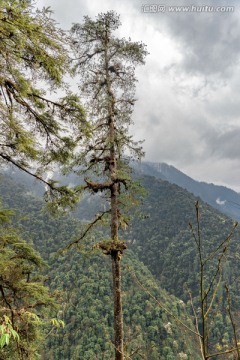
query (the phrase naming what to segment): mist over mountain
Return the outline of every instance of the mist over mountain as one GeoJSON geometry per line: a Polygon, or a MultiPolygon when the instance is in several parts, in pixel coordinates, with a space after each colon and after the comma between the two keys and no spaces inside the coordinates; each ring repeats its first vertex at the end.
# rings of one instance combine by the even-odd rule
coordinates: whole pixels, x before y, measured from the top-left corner
{"type": "MultiPolygon", "coordinates": [[[[240,194],[233,190],[227,187],[199,181],[193,179],[171,165],[164,163],[157,163],[145,161],[141,162],[132,162],[131,165],[136,172],[137,176],[148,175],[156,177],[158,179],[164,180],[177,185],[185,189],[224,214],[235,220],[240,220],[240,194]]],[[[38,181],[34,180],[28,175],[21,171],[14,169],[7,169],[6,172],[14,180],[30,189],[37,195],[42,196],[45,190],[43,185],[38,181]]],[[[62,176],[59,172],[56,172],[51,175],[62,184],[76,185],[79,184],[79,176],[75,174],[70,174],[66,176],[62,176]]]]}
{"type": "Polygon", "coordinates": [[[185,189],[209,204],[216,209],[227,215],[233,219],[240,220],[240,194],[229,188],[222,186],[211,184],[204,182],[197,181],[193,179],[174,167],[165,163],[159,163],[149,162],[134,162],[132,165],[134,169],[140,173],[153,176],[160,179],[165,180],[169,182],[177,185],[185,189]]]}

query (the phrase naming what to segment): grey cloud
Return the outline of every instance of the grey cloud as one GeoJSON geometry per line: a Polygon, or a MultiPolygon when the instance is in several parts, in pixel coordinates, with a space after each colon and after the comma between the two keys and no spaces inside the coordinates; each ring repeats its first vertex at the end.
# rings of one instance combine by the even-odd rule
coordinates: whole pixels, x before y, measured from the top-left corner
{"type": "Polygon", "coordinates": [[[179,38],[183,41],[183,45],[185,49],[185,55],[183,59],[183,67],[187,70],[191,72],[197,71],[206,75],[211,75],[215,73],[221,74],[221,76],[228,75],[231,70],[232,66],[237,64],[239,60],[240,48],[240,40],[236,33],[240,34],[240,25],[233,15],[227,14],[227,16],[215,13],[208,16],[205,14],[190,16],[190,20],[184,23],[184,21],[180,21],[173,23],[171,21],[171,27],[175,37],[179,38]]]}
{"type": "Polygon", "coordinates": [[[240,128],[235,128],[227,131],[223,133],[222,132],[216,133],[214,137],[210,137],[210,141],[209,148],[211,145],[212,151],[212,155],[213,155],[219,158],[226,159],[232,159],[230,160],[239,159],[240,157],[240,128]]]}
{"type": "Polygon", "coordinates": [[[49,6],[53,12],[53,13],[52,17],[60,24],[63,29],[68,30],[70,29],[73,23],[78,23],[82,22],[84,16],[88,14],[88,10],[87,3],[86,1],[78,0],[73,1],[59,0],[38,0],[37,5],[37,7],[41,9],[43,6],[47,7],[49,6]]]}
{"type": "MultiPolygon", "coordinates": [[[[70,28],[72,22],[81,22],[83,15],[95,16],[100,12],[112,9],[120,13],[123,28],[130,37],[149,43],[157,50],[147,58],[146,66],[138,70],[137,98],[139,99],[135,106],[134,116],[135,126],[131,129],[135,139],[145,139],[144,148],[146,152],[146,159],[160,162],[164,161],[169,163],[197,179],[211,182],[228,184],[237,188],[240,181],[240,129],[239,125],[240,103],[239,87],[240,83],[240,7],[238,1],[221,0],[221,5],[237,6],[234,13],[171,13],[148,14],[141,12],[141,4],[152,3],[171,5],[200,5],[197,0],[168,0],[155,2],[138,0],[123,0],[119,2],[108,0],[104,2],[76,0],[39,0],[39,4],[44,3],[51,6],[56,13],[52,16],[66,28],[70,28]],[[171,46],[176,48],[180,56],[163,58],[166,51],[171,50],[171,46]],[[167,38],[171,43],[169,48],[160,40],[161,35],[167,38]],[[156,35],[157,45],[147,36],[149,30],[150,37],[156,35]],[[165,62],[163,68],[161,56],[165,62]]],[[[216,0],[202,1],[202,5],[219,5],[216,0]]]]}
{"type": "MultiPolygon", "coordinates": [[[[151,14],[141,14],[153,23],[155,27],[162,31],[167,32],[181,49],[183,57],[181,66],[183,71],[192,72],[198,72],[205,75],[219,74],[227,76],[233,67],[239,61],[240,49],[240,39],[239,4],[232,2],[231,4],[227,1],[221,1],[221,4],[216,4],[216,1],[211,1],[200,3],[196,3],[189,1],[184,1],[178,2],[177,6],[216,6],[218,5],[225,6],[235,5],[235,11],[223,13],[211,12],[170,12],[151,14]]],[[[170,0],[164,3],[170,6],[177,5],[170,0]]],[[[137,7],[137,1],[133,2],[137,7]]]]}

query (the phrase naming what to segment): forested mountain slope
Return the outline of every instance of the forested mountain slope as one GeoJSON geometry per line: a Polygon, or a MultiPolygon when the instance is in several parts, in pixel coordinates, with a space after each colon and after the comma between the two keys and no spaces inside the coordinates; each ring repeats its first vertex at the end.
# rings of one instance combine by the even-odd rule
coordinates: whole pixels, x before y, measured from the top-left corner
{"type": "MultiPolygon", "coordinates": [[[[64,320],[66,325],[64,329],[53,333],[47,338],[47,342],[42,353],[42,359],[70,360],[79,359],[87,360],[100,359],[109,360],[113,358],[114,349],[112,343],[112,312],[111,265],[108,258],[90,246],[86,247],[82,243],[78,251],[74,248],[68,252],[61,253],[57,252],[68,244],[78,231],[80,225],[79,221],[70,216],[64,216],[54,219],[42,208],[42,201],[32,195],[29,190],[19,185],[8,177],[0,176],[0,196],[6,206],[16,209],[16,220],[22,229],[23,238],[33,239],[35,246],[49,263],[48,276],[49,286],[60,291],[59,299],[62,303],[59,318],[64,320]]],[[[171,360],[180,358],[181,354],[186,354],[189,359],[198,359],[197,343],[194,335],[181,325],[151,298],[149,294],[141,288],[136,279],[154,295],[161,304],[176,317],[180,317],[185,324],[191,327],[190,321],[187,317],[184,304],[161,288],[145,265],[139,261],[137,256],[129,249],[123,259],[123,298],[127,352],[135,360],[145,359],[152,360],[166,359],[171,360]]],[[[96,241],[97,233],[88,239],[91,245],[96,241]]]]}
{"type": "MultiPolygon", "coordinates": [[[[143,200],[141,211],[142,216],[135,219],[124,236],[128,237],[131,248],[137,253],[139,257],[157,278],[165,288],[181,298],[185,298],[183,284],[192,284],[192,291],[196,287],[194,284],[197,280],[196,269],[197,271],[197,264],[195,243],[189,228],[189,221],[196,226],[195,203],[198,199],[201,206],[201,224],[204,246],[206,253],[217,244],[222,241],[232,228],[233,221],[222,214],[197,198],[184,189],[178,186],[151,176],[142,176],[142,180],[143,185],[147,191],[147,195],[143,200]]],[[[91,219],[101,206],[101,199],[97,197],[84,197],[73,214],[82,220],[87,221],[91,219]]],[[[231,277],[239,273],[237,257],[239,250],[238,240],[240,235],[238,228],[233,238],[231,248],[231,277]]],[[[17,200],[21,204],[23,200],[18,199],[19,194],[13,197],[7,188],[2,190],[4,200],[8,197],[9,207],[14,206],[17,200]]],[[[68,221],[69,227],[69,240],[72,232],[72,224],[76,223],[73,217],[68,221]]],[[[15,187],[15,179],[12,180],[13,187],[15,187]]],[[[61,237],[66,230],[58,234],[61,237]]],[[[28,185],[28,191],[32,189],[28,185]]]]}
{"type": "MultiPolygon", "coordinates": [[[[189,335],[177,326],[172,334],[167,332],[165,326],[169,322],[174,326],[175,322],[158,309],[155,301],[150,300],[149,296],[134,281],[129,266],[141,277],[140,282],[156,294],[158,299],[182,316],[180,302],[160,289],[164,289],[188,304],[190,290],[194,298],[199,295],[199,264],[196,245],[189,227],[190,221],[196,230],[195,204],[198,199],[179,186],[148,176],[143,176],[142,182],[148,194],[143,198],[139,213],[123,237],[128,239],[129,249],[124,257],[123,283],[126,332],[131,340],[128,347],[129,354],[135,351],[141,343],[141,352],[134,354],[134,359],[141,359],[141,354],[148,354],[147,359],[176,359],[179,353],[197,352],[196,342],[189,338],[191,344],[183,349],[184,338],[189,335]],[[155,349],[154,353],[149,349],[155,349]]],[[[57,351],[57,359],[77,359],[80,352],[84,359],[94,359],[93,353],[99,352],[104,353],[103,359],[111,359],[111,308],[111,286],[110,265],[107,257],[95,252],[89,252],[80,245],[79,253],[73,250],[63,255],[55,255],[57,251],[70,241],[75,232],[79,233],[80,223],[73,217],[75,216],[87,222],[102,205],[99,197],[85,197],[73,215],[55,220],[41,210],[42,206],[41,201],[25,191],[12,180],[2,178],[0,185],[0,193],[5,203],[12,207],[18,208],[21,216],[29,216],[29,219],[21,219],[24,235],[33,238],[38,249],[50,263],[49,274],[52,286],[63,291],[63,317],[66,323],[66,329],[59,335],[49,339],[48,355],[53,359],[57,351]],[[100,334],[105,334],[103,342],[98,340],[100,334]],[[98,324],[92,331],[93,323],[98,324]],[[103,319],[100,324],[99,316],[103,319]]],[[[219,287],[218,300],[224,301],[217,311],[218,324],[212,338],[214,342],[223,339],[219,344],[221,348],[231,339],[232,333],[225,307],[227,302],[223,284],[227,284],[231,287],[233,311],[238,327],[239,321],[238,317],[240,300],[239,291],[240,284],[239,247],[239,232],[237,228],[231,241],[224,264],[223,278],[219,287]]],[[[204,256],[206,256],[227,237],[233,226],[233,221],[200,200],[200,221],[204,256]]],[[[215,259],[206,276],[213,272],[217,263],[215,259]]],[[[88,240],[92,244],[97,241],[96,237],[104,235],[99,233],[88,240]]],[[[187,306],[188,312],[191,306],[187,306]]]]}
{"type": "Polygon", "coordinates": [[[223,213],[235,219],[240,220],[240,194],[233,190],[224,186],[217,185],[195,180],[193,179],[174,167],[165,163],[156,163],[144,161],[140,163],[136,162],[132,163],[133,168],[138,172],[142,173],[142,174],[156,177],[158,179],[165,180],[173,184],[175,184],[185,189],[189,192],[199,197],[213,207],[223,213]]]}
{"type": "MultiPolygon", "coordinates": [[[[129,238],[132,242],[132,248],[144,263],[157,278],[160,282],[162,286],[179,297],[186,300],[186,295],[184,289],[184,284],[188,284],[195,294],[197,291],[197,251],[193,237],[188,224],[191,223],[196,227],[196,223],[195,204],[198,199],[191,194],[176,185],[148,176],[143,176],[143,184],[148,192],[142,207],[142,213],[146,217],[141,221],[135,220],[132,227],[129,231],[129,238]]],[[[234,222],[208,205],[200,202],[200,219],[204,253],[207,254],[216,246],[221,243],[231,230],[234,222]]],[[[240,269],[238,258],[240,250],[239,238],[240,234],[239,229],[236,229],[229,252],[229,261],[231,261],[231,272],[226,273],[229,277],[229,282],[235,275],[239,279],[240,269]]]]}
{"type": "MultiPolygon", "coordinates": [[[[52,286],[63,291],[63,306],[60,314],[67,326],[57,335],[49,338],[47,350],[44,354],[43,359],[77,359],[91,360],[95,359],[110,360],[114,357],[112,324],[113,314],[110,263],[109,258],[96,252],[72,252],[51,263],[52,286]]],[[[137,360],[143,358],[152,360],[167,359],[178,359],[180,353],[186,353],[189,359],[198,358],[194,336],[164,311],[138,284],[135,277],[170,311],[187,325],[191,327],[190,322],[184,314],[184,305],[173,296],[169,296],[166,291],[160,289],[154,278],[145,266],[129,251],[123,259],[122,280],[125,340],[126,344],[126,354],[137,360]]]]}
{"type": "MultiPolygon", "coordinates": [[[[217,185],[195,180],[174,167],[165,163],[155,163],[145,161],[141,162],[131,162],[132,167],[140,177],[146,175],[155,177],[158,179],[167,181],[172,184],[176,184],[195,196],[200,197],[202,201],[207,203],[214,208],[235,220],[240,220],[240,194],[233,190],[224,186],[217,185]]],[[[6,173],[14,178],[16,178],[19,183],[31,188],[37,195],[43,195],[44,191],[44,187],[40,183],[35,181],[21,171],[15,169],[13,170],[7,169],[6,173]]],[[[66,177],[61,176],[57,171],[54,173],[54,177],[61,183],[68,184],[79,184],[79,177],[75,174],[70,174],[66,177]]]]}

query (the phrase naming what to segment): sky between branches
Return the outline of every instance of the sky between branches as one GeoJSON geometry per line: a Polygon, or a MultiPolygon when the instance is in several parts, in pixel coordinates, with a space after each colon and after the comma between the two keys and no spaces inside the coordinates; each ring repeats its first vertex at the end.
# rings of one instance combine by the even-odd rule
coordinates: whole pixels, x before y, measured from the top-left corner
{"type": "Polygon", "coordinates": [[[171,164],[195,179],[225,185],[240,192],[240,3],[235,0],[220,0],[195,1],[185,0],[178,1],[164,0],[160,2],[146,2],[139,0],[123,0],[119,1],[109,0],[37,0],[38,8],[50,6],[54,12],[52,16],[64,29],[69,29],[73,23],[82,22],[84,14],[94,18],[98,13],[113,10],[120,14],[122,25],[117,35],[146,43],[149,53],[146,61],[146,65],[137,69],[138,84],[136,93],[137,101],[133,115],[134,125],[131,130],[136,140],[145,139],[144,148],[147,160],[171,164]],[[152,5],[159,5],[155,9],[152,5]],[[185,6],[189,6],[188,12],[185,6]]]}

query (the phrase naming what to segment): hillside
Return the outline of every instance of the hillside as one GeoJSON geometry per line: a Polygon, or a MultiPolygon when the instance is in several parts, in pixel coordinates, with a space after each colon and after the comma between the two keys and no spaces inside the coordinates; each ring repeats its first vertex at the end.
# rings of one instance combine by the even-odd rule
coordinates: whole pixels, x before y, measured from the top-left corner
{"type": "MultiPolygon", "coordinates": [[[[231,189],[223,186],[197,181],[193,179],[174,167],[165,163],[156,163],[144,161],[142,162],[132,162],[131,165],[136,172],[137,176],[141,177],[146,175],[156,177],[156,178],[179,186],[191,193],[195,196],[200,198],[202,201],[207,203],[217,210],[230,217],[235,220],[240,220],[240,194],[231,189]]],[[[16,169],[6,169],[6,174],[17,180],[18,183],[26,186],[33,192],[39,196],[42,196],[44,192],[44,187],[38,182],[37,182],[23,172],[16,169]]],[[[70,173],[68,176],[64,177],[56,171],[53,177],[62,184],[71,184],[75,185],[79,183],[79,176],[70,173]]]]}
{"type": "MultiPolygon", "coordinates": [[[[130,334],[129,353],[141,344],[141,354],[149,354],[147,359],[176,359],[178,352],[189,353],[197,350],[194,339],[189,338],[190,343],[183,348],[185,338],[190,336],[176,326],[173,337],[164,331],[166,323],[175,323],[161,311],[156,313],[156,302],[151,300],[134,282],[129,269],[134,264],[134,271],[141,277],[141,284],[147,284],[147,288],[155,293],[157,298],[183,317],[180,305],[182,300],[187,305],[186,310],[191,311],[189,300],[189,290],[191,291],[196,307],[199,290],[199,265],[195,243],[189,227],[190,221],[196,230],[195,207],[196,197],[177,185],[148,176],[143,176],[143,184],[147,191],[138,215],[124,235],[129,241],[129,249],[124,257],[123,268],[124,307],[126,324],[125,332],[130,334]],[[149,343],[156,351],[150,352],[149,343]],[[169,351],[169,358],[163,351],[169,351]],[[130,328],[135,330],[133,336],[131,332],[130,328]],[[177,341],[178,346],[174,345],[173,341],[177,341]],[[145,318],[150,310],[151,314],[145,318]],[[143,334],[139,338],[136,334],[143,334]],[[162,337],[160,342],[159,333],[162,337]]],[[[28,187],[28,194],[12,180],[2,178],[0,193],[6,203],[11,207],[17,207],[22,215],[28,215],[30,220],[22,219],[21,224],[25,235],[34,238],[36,246],[50,263],[51,286],[64,292],[63,301],[65,311],[61,314],[66,322],[66,330],[49,340],[48,356],[59,351],[57,359],[77,359],[80,350],[84,360],[94,358],[92,354],[97,351],[105,354],[104,359],[111,359],[110,341],[99,342],[99,334],[106,334],[105,339],[111,339],[111,290],[110,267],[109,258],[97,253],[86,251],[85,246],[80,246],[80,252],[73,251],[63,256],[56,256],[56,252],[72,239],[80,224],[73,216],[77,216],[85,222],[101,207],[100,197],[85,197],[71,217],[56,220],[49,217],[47,213],[41,211],[42,203],[32,195],[28,187]],[[90,331],[92,323],[88,319],[96,319],[92,322],[99,324],[99,315],[103,319],[100,327],[90,331]],[[91,339],[91,347],[84,348],[89,342],[85,339],[91,339]],[[82,338],[82,332],[86,333],[86,338],[82,338]],[[89,313],[86,306],[93,308],[89,313]]],[[[212,339],[213,343],[221,347],[231,340],[232,334],[228,316],[225,310],[227,300],[223,290],[226,283],[231,287],[234,315],[238,324],[240,272],[238,255],[240,251],[239,244],[239,230],[236,230],[225,258],[224,274],[218,294],[219,303],[223,300],[217,311],[218,325],[212,339]]],[[[203,252],[205,256],[218,246],[229,233],[234,222],[207,204],[200,201],[200,217],[203,252]]],[[[205,275],[209,277],[217,263],[217,257],[205,275]]],[[[96,240],[94,233],[89,240],[92,245],[96,240]]],[[[134,355],[134,359],[141,359],[140,353],[134,355]]],[[[101,238],[102,234],[98,232],[97,236],[101,238]]]]}
{"type": "MultiPolygon", "coordinates": [[[[205,253],[209,253],[211,249],[222,241],[229,233],[234,222],[202,201],[178,186],[146,175],[143,179],[143,185],[147,189],[148,193],[142,207],[143,221],[135,220],[132,227],[128,235],[132,242],[132,248],[143,262],[159,280],[162,286],[179,297],[186,300],[184,289],[184,284],[188,284],[196,294],[196,289],[193,284],[197,282],[197,254],[194,241],[189,226],[190,221],[196,228],[195,201],[200,200],[201,222],[202,235],[205,253]]],[[[240,249],[238,240],[240,233],[238,228],[233,238],[230,251],[232,269],[239,273],[239,268],[237,254],[240,249]]]]}
{"type": "Polygon", "coordinates": [[[154,163],[145,161],[147,162],[140,162],[142,163],[133,162],[132,167],[138,172],[142,174],[156,177],[158,179],[165,180],[170,183],[175,184],[185,189],[189,192],[200,198],[216,209],[228,216],[234,219],[240,220],[240,194],[224,186],[221,186],[204,182],[197,181],[193,179],[174,167],[165,163],[154,163]]]}
{"type": "MultiPolygon", "coordinates": [[[[48,340],[48,349],[44,354],[43,359],[78,359],[91,360],[96,359],[109,360],[113,359],[114,349],[112,343],[113,338],[112,325],[113,312],[111,280],[111,261],[105,256],[95,252],[87,253],[83,251],[78,253],[74,251],[69,254],[59,258],[57,262],[52,262],[51,268],[52,286],[63,291],[63,305],[61,315],[66,324],[65,329],[48,340]]],[[[175,315],[181,318],[184,323],[191,326],[184,313],[184,307],[181,302],[160,288],[149,271],[131,252],[127,252],[123,260],[122,272],[123,306],[124,310],[126,353],[129,355],[134,354],[133,359],[139,360],[145,357],[152,360],[165,359],[177,359],[179,353],[184,352],[190,360],[195,353],[197,358],[195,337],[180,325],[150,298],[150,296],[141,289],[135,279],[135,275],[142,284],[162,303],[175,315]]]]}
{"type": "MultiPolygon", "coordinates": [[[[96,241],[95,237],[100,235],[93,235],[89,240],[90,245],[85,247],[83,243],[79,250],[74,249],[66,253],[58,253],[59,250],[69,243],[78,230],[80,223],[71,216],[61,217],[57,219],[51,218],[47,212],[43,210],[42,202],[23,187],[7,177],[1,176],[0,181],[0,194],[5,205],[16,209],[16,220],[21,228],[24,237],[33,240],[35,246],[49,263],[48,275],[50,287],[60,291],[59,301],[61,302],[61,309],[59,313],[59,318],[64,320],[66,325],[64,329],[54,333],[47,338],[47,343],[42,352],[42,359],[72,360],[77,359],[90,360],[97,359],[112,360],[114,349],[112,343],[112,311],[111,264],[109,258],[92,250],[91,244],[96,241]]],[[[190,333],[163,310],[137,283],[135,276],[168,310],[176,316],[181,318],[184,323],[191,327],[184,305],[174,296],[169,294],[159,286],[154,277],[143,263],[139,261],[136,255],[129,250],[123,260],[123,294],[125,326],[125,333],[128,355],[133,354],[132,359],[139,360],[145,357],[150,360],[167,359],[171,360],[179,358],[180,354],[186,354],[190,360],[194,357],[198,360],[196,339],[190,333]]]]}

